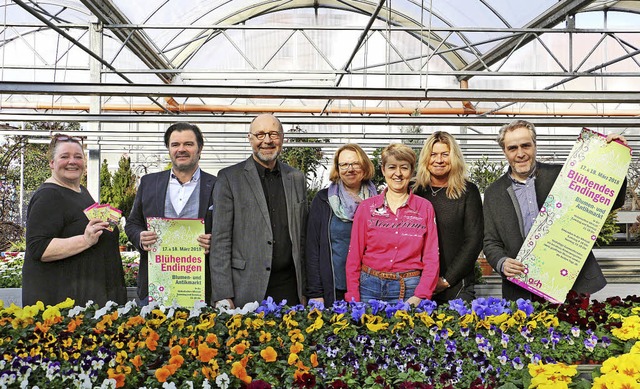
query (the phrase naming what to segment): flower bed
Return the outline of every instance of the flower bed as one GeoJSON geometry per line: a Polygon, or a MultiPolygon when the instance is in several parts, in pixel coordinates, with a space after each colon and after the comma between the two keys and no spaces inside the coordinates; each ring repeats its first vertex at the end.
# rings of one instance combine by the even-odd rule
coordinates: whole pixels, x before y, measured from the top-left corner
{"type": "MultiPolygon", "coordinates": [[[[22,268],[24,260],[24,252],[3,252],[0,258],[0,288],[20,288],[22,285],[22,268]]],[[[125,281],[125,286],[134,288],[137,284],[136,280],[139,267],[140,254],[136,251],[129,252],[121,252],[125,281]]]]}
{"type": "Polygon", "coordinates": [[[243,312],[219,312],[203,304],[190,309],[175,307],[138,307],[134,304],[74,307],[73,300],[55,306],[5,307],[0,311],[0,343],[3,356],[0,365],[0,386],[15,387],[112,387],[185,388],[190,387],[247,388],[362,388],[530,388],[591,387],[590,383],[577,376],[573,364],[605,361],[599,383],[621,373],[633,380],[640,369],[628,369],[638,356],[638,346],[633,346],[640,335],[640,301],[634,297],[610,299],[606,302],[590,304],[585,296],[572,295],[567,305],[534,304],[528,301],[509,302],[493,298],[475,300],[470,306],[458,300],[439,307],[427,300],[414,309],[402,304],[392,305],[376,302],[370,304],[338,302],[329,308],[279,305],[270,300],[246,306],[243,312]]]}

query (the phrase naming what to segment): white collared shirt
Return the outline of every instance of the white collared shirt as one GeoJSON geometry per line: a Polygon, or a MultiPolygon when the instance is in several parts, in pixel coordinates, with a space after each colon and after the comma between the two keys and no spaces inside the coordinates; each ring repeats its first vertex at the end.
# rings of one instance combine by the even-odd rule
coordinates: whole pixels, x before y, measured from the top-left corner
{"type": "Polygon", "coordinates": [[[172,171],[170,175],[169,188],[169,194],[172,205],[177,214],[180,213],[191,196],[200,178],[200,168],[198,167],[192,176],[191,180],[185,183],[180,183],[176,176],[172,171]]]}

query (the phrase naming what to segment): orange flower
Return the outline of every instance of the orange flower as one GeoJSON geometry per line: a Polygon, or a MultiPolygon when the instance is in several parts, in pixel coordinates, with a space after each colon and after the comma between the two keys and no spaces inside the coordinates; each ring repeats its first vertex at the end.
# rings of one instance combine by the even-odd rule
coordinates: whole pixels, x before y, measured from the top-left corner
{"type": "Polygon", "coordinates": [[[218,350],[210,348],[207,344],[202,344],[198,345],[198,359],[203,362],[206,363],[208,362],[218,354],[218,350]]]}
{"type": "Polygon", "coordinates": [[[208,343],[218,343],[218,340],[216,335],[212,333],[209,333],[207,336],[205,341],[208,343]]]}
{"type": "Polygon", "coordinates": [[[260,354],[263,359],[267,362],[273,362],[277,360],[277,352],[270,346],[269,346],[263,350],[261,350],[260,354]]]}
{"type": "Polygon", "coordinates": [[[159,336],[155,331],[151,330],[150,330],[148,335],[145,341],[145,343],[148,349],[152,351],[155,351],[158,344],[159,336]]]}
{"type": "Polygon", "coordinates": [[[251,383],[252,379],[252,377],[248,376],[245,368],[242,364],[241,362],[234,362],[232,365],[231,373],[243,382],[247,384],[251,383]]]}
{"type": "Polygon", "coordinates": [[[82,323],[82,319],[78,317],[71,319],[67,326],[67,331],[70,332],[74,332],[77,327],[82,323]]]}
{"type": "Polygon", "coordinates": [[[130,326],[142,325],[145,323],[145,319],[140,316],[135,316],[129,318],[126,323],[127,326],[132,327],[130,326]]]}
{"type": "Polygon", "coordinates": [[[170,363],[170,364],[165,365],[164,368],[166,368],[170,373],[172,375],[176,372],[179,367],[180,366],[175,365],[170,363]]]}
{"type": "Polygon", "coordinates": [[[170,353],[171,356],[175,356],[180,354],[180,351],[183,349],[179,346],[175,346],[171,348],[170,353]]]}
{"type": "Polygon", "coordinates": [[[36,329],[43,333],[47,333],[50,327],[50,326],[45,323],[46,324],[39,323],[41,322],[36,322],[36,329]]]}
{"type": "Polygon", "coordinates": [[[303,350],[304,348],[304,346],[299,342],[294,342],[290,347],[290,353],[294,353],[296,354],[303,350]]]}
{"type": "Polygon", "coordinates": [[[293,353],[289,355],[288,362],[289,365],[294,365],[298,360],[298,355],[293,353]]]}
{"type": "Polygon", "coordinates": [[[318,366],[318,360],[317,355],[315,352],[310,356],[310,361],[313,368],[314,366],[314,368],[318,366]]]}
{"type": "Polygon", "coordinates": [[[201,370],[203,374],[207,379],[211,380],[214,378],[213,371],[211,368],[204,366],[201,370]]]}
{"type": "Polygon", "coordinates": [[[121,374],[115,373],[114,369],[109,368],[111,369],[108,369],[108,378],[110,379],[114,379],[116,382],[116,388],[119,388],[124,387],[125,383],[125,374],[121,374]]]}
{"type": "Polygon", "coordinates": [[[155,371],[155,376],[158,381],[162,383],[166,382],[167,378],[171,375],[171,372],[165,367],[161,367],[155,371]]]}
{"type": "Polygon", "coordinates": [[[137,371],[141,370],[139,368],[144,364],[140,355],[137,355],[132,359],[129,361],[135,366],[137,371]]]}
{"type": "Polygon", "coordinates": [[[169,361],[170,364],[177,365],[179,368],[184,362],[184,358],[180,355],[175,355],[170,358],[169,361]]]}
{"type": "Polygon", "coordinates": [[[242,342],[236,345],[232,348],[230,349],[235,353],[240,355],[244,353],[247,347],[246,343],[244,342],[242,342]]]}

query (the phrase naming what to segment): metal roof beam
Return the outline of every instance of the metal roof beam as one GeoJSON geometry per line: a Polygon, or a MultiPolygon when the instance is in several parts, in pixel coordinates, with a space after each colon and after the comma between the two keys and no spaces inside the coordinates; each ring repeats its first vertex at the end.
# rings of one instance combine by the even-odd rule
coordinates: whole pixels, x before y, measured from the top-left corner
{"type": "MultiPolygon", "coordinates": [[[[158,54],[157,48],[152,45],[151,41],[142,29],[124,28],[119,28],[111,30],[123,43],[127,47],[147,66],[151,69],[171,69],[173,66],[164,58],[158,54]]],[[[122,11],[110,0],[80,0],[105,26],[114,24],[121,25],[127,25],[131,23],[122,11]]],[[[173,75],[165,73],[155,73],[164,83],[171,83],[173,75]]]]}
{"type": "MultiPolygon", "coordinates": [[[[513,119],[508,117],[458,116],[405,116],[395,117],[373,116],[309,116],[277,115],[284,124],[335,126],[341,125],[354,126],[366,125],[371,126],[472,126],[476,127],[493,126],[501,126],[513,119]]],[[[171,123],[182,122],[224,124],[250,124],[255,115],[158,115],[86,114],[46,114],[34,112],[26,113],[0,113],[0,122],[30,122],[34,121],[77,122],[128,123],[171,123]]],[[[540,127],[570,127],[637,128],[638,117],[541,117],[517,116],[516,118],[531,121],[540,127]]],[[[360,138],[366,139],[376,135],[372,134],[359,134],[360,138]]],[[[339,138],[348,136],[340,132],[334,136],[339,138]]]]}
{"type": "MultiPolygon", "coordinates": [[[[527,28],[550,28],[556,25],[561,21],[565,19],[567,15],[574,14],[586,6],[592,3],[594,0],[574,0],[566,1],[559,1],[559,2],[537,17],[525,26],[527,28]]],[[[466,66],[463,70],[469,70],[473,71],[485,69],[511,53],[516,47],[525,45],[531,41],[537,38],[537,34],[528,34],[524,36],[516,35],[506,40],[492,49],[488,51],[478,60],[466,66]]],[[[459,80],[469,80],[471,76],[460,77],[459,80]]]]}
{"type": "Polygon", "coordinates": [[[392,88],[317,87],[255,86],[171,85],[155,84],[71,83],[55,82],[13,82],[9,81],[0,83],[0,94],[35,95],[39,94],[54,95],[78,95],[160,97],[168,96],[179,97],[253,98],[274,99],[292,98],[305,100],[314,99],[341,99],[415,101],[466,101],[470,100],[496,102],[543,102],[640,103],[640,92],[636,91],[566,90],[534,90],[444,89],[392,88]]]}

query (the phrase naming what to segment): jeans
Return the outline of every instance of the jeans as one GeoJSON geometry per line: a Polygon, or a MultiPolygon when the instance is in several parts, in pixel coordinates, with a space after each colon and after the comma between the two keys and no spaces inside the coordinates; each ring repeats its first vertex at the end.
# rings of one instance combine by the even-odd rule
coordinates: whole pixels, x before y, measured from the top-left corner
{"type": "MultiPolygon", "coordinates": [[[[360,278],[360,300],[363,302],[367,302],[372,299],[384,301],[392,304],[399,301],[400,289],[400,280],[392,280],[382,279],[361,271],[360,278]]],[[[420,280],[420,276],[410,277],[404,279],[405,285],[405,292],[403,300],[404,301],[413,296],[416,288],[420,280]]]]}

